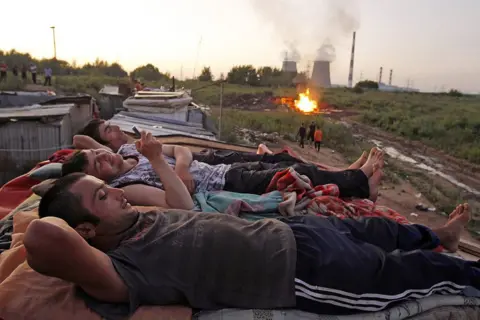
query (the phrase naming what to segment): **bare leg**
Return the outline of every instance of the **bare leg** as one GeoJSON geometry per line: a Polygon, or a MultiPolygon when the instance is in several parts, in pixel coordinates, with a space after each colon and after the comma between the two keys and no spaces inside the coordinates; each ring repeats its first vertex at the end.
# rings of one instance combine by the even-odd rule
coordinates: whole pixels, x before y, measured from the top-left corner
{"type": "MultiPolygon", "coordinates": [[[[373,167],[375,163],[379,163],[380,165],[380,160],[383,159],[383,155],[381,151],[375,147],[373,148],[372,148],[366,162],[364,164],[360,169],[364,172],[368,179],[372,176],[373,172],[373,167]]],[[[383,164],[381,164],[382,168],[383,164]]]]}
{"type": "Polygon", "coordinates": [[[435,232],[444,248],[452,252],[457,251],[460,240],[460,236],[465,227],[468,223],[470,219],[470,212],[469,205],[465,203],[456,207],[456,209],[452,212],[450,216],[452,217],[445,225],[437,229],[431,229],[435,232]]]}
{"type": "Polygon", "coordinates": [[[361,155],[359,159],[357,159],[354,163],[350,165],[347,169],[359,169],[364,165],[367,160],[367,153],[364,151],[361,155]]]}
{"type": "Polygon", "coordinates": [[[263,144],[259,144],[258,148],[257,149],[257,154],[261,155],[266,153],[267,154],[273,154],[273,153],[267,146],[263,144]]]}

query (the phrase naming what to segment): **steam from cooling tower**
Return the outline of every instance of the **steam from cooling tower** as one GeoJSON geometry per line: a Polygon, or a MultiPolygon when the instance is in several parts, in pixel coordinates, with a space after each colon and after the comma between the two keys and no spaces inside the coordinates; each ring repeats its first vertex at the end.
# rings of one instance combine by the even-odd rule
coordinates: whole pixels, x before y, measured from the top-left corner
{"type": "Polygon", "coordinates": [[[351,34],[359,28],[359,11],[358,0],[250,0],[252,7],[262,22],[272,26],[275,32],[286,46],[289,60],[298,62],[301,58],[308,60],[334,61],[336,56],[334,48],[346,39],[350,44],[351,34]]]}
{"type": "Polygon", "coordinates": [[[329,39],[327,39],[317,51],[317,54],[315,60],[318,61],[325,61],[332,62],[334,61],[336,57],[336,53],[335,48],[331,43],[329,39]]]}

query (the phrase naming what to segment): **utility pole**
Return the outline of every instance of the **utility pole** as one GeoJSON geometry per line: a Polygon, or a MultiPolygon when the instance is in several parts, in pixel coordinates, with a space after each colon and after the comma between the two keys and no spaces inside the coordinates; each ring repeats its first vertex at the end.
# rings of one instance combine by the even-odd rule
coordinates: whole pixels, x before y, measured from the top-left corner
{"type": "Polygon", "coordinates": [[[55,30],[55,26],[51,26],[53,27],[49,27],[52,29],[53,35],[53,39],[54,55],[54,60],[58,59],[57,58],[56,51],[56,41],[55,30]]]}
{"type": "Polygon", "coordinates": [[[219,140],[221,140],[222,132],[222,122],[223,104],[223,98],[224,88],[224,84],[223,80],[220,84],[220,104],[219,121],[219,131],[218,136],[219,140]]]}

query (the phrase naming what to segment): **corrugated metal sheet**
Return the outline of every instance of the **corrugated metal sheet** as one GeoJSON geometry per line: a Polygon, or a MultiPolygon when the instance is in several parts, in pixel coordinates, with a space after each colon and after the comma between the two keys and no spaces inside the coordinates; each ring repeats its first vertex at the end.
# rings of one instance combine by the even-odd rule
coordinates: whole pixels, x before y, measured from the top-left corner
{"type": "Polygon", "coordinates": [[[54,152],[62,147],[60,139],[60,131],[62,120],[47,124],[44,124],[38,121],[26,121],[10,122],[0,126],[0,185],[27,171],[40,161],[46,159],[54,152]]]}
{"type": "Polygon", "coordinates": [[[15,119],[34,118],[38,118],[52,116],[62,116],[69,113],[71,109],[76,106],[73,104],[64,104],[60,105],[50,105],[42,106],[38,105],[36,106],[26,107],[4,108],[0,109],[0,119],[9,119],[13,118],[15,119]]]}
{"type": "Polygon", "coordinates": [[[50,96],[46,93],[40,92],[0,92],[0,108],[13,107],[29,106],[30,105],[43,103],[56,98],[55,96],[50,96]]]}
{"type": "Polygon", "coordinates": [[[28,171],[37,163],[46,159],[56,151],[71,145],[73,135],[85,126],[92,117],[92,108],[91,99],[86,99],[84,104],[66,104],[4,109],[0,109],[0,119],[4,119],[0,124],[0,185],[28,171]],[[14,117],[17,121],[7,121],[14,117]]]}
{"type": "Polygon", "coordinates": [[[195,137],[212,140],[216,140],[214,133],[209,132],[195,124],[190,124],[186,122],[184,124],[172,123],[172,119],[165,119],[163,122],[158,115],[154,117],[156,118],[151,120],[130,116],[128,112],[121,112],[110,119],[110,123],[117,125],[122,129],[120,130],[130,133],[134,133],[131,127],[135,126],[140,130],[150,131],[156,137],[172,135],[181,135],[195,137]]]}

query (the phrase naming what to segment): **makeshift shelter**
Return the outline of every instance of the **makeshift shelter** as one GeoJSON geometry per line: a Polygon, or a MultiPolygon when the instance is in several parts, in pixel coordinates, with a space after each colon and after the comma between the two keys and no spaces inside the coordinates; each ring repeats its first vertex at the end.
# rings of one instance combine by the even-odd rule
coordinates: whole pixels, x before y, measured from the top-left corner
{"type": "Polygon", "coordinates": [[[0,185],[24,173],[41,161],[46,159],[57,150],[70,146],[72,142],[73,135],[85,126],[88,121],[92,119],[93,111],[93,98],[89,97],[70,97],[56,98],[55,101],[50,100],[51,104],[41,105],[34,105],[26,107],[0,108],[0,185]]]}

